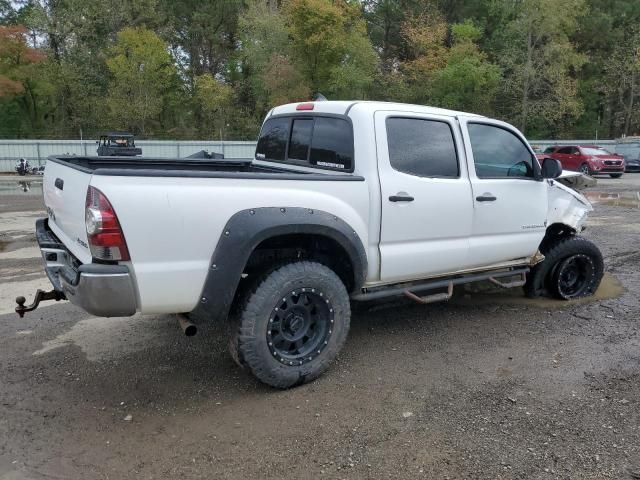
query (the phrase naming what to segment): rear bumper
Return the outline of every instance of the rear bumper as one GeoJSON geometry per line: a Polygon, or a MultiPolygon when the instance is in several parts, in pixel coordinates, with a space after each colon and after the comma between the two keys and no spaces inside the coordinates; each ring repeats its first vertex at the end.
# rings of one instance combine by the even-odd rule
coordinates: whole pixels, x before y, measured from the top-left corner
{"type": "Polygon", "coordinates": [[[80,264],[57,238],[49,228],[47,219],[39,219],[36,223],[36,236],[45,264],[45,271],[55,290],[63,292],[68,300],[93,315],[106,317],[123,316],[132,316],[136,311],[137,305],[134,285],[128,267],[124,265],[80,264]]]}

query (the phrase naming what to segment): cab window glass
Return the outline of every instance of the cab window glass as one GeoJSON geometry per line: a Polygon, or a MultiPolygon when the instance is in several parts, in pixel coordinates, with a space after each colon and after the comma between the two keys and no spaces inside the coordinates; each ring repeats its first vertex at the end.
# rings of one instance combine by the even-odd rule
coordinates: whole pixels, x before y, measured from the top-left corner
{"type": "Polygon", "coordinates": [[[390,163],[395,170],[412,175],[423,177],[459,177],[459,168],[453,134],[448,123],[440,121],[411,118],[388,118],[386,122],[390,163]]]}
{"type": "Polygon", "coordinates": [[[533,155],[517,135],[507,130],[496,126],[474,123],[469,123],[468,127],[476,173],[479,178],[534,178],[533,155]]]}
{"type": "Polygon", "coordinates": [[[283,117],[268,118],[263,125],[257,144],[255,158],[259,160],[273,161],[318,168],[346,171],[353,171],[354,144],[352,126],[345,118],[317,116],[309,117],[287,116],[283,117]]]}
{"type": "Polygon", "coordinates": [[[311,141],[311,136],[313,128],[313,119],[294,119],[292,127],[288,156],[289,159],[306,161],[308,158],[308,153],[311,141]]]}
{"type": "Polygon", "coordinates": [[[353,139],[352,126],[345,120],[340,118],[316,117],[315,121],[311,146],[310,161],[311,166],[316,166],[341,170],[353,170],[353,139]]]}
{"type": "Polygon", "coordinates": [[[256,158],[264,160],[281,161],[285,160],[285,155],[290,122],[290,118],[274,118],[266,121],[264,125],[256,147],[256,158]]]}

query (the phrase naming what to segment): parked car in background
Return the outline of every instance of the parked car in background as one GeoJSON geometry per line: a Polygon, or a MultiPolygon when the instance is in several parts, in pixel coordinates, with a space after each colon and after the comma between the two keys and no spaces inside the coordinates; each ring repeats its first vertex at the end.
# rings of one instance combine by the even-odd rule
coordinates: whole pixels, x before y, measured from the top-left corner
{"type": "Polygon", "coordinates": [[[637,159],[626,159],[625,162],[625,172],[629,173],[632,172],[640,172],[640,158],[635,158],[637,159]]]}
{"type": "Polygon", "coordinates": [[[621,177],[625,170],[625,160],[623,156],[608,151],[601,147],[594,145],[565,145],[548,147],[544,152],[545,156],[551,157],[560,161],[564,169],[569,170],[579,171],[587,175],[604,174],[608,174],[613,178],[617,178],[621,177]]]}

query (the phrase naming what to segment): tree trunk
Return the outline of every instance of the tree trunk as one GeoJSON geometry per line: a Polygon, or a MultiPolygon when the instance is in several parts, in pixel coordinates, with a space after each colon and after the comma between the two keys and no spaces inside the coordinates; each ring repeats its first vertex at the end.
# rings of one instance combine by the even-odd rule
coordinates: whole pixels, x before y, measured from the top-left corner
{"type": "Polygon", "coordinates": [[[524,134],[527,126],[528,108],[530,84],[530,76],[532,61],[533,50],[532,39],[532,26],[530,23],[527,36],[527,58],[524,71],[524,75],[522,97],[522,115],[520,125],[520,129],[524,134]]]}
{"type": "Polygon", "coordinates": [[[630,88],[626,116],[625,114],[624,134],[625,136],[629,135],[634,104],[635,90],[636,75],[638,59],[638,50],[635,51],[633,60],[631,72],[630,88]]]}

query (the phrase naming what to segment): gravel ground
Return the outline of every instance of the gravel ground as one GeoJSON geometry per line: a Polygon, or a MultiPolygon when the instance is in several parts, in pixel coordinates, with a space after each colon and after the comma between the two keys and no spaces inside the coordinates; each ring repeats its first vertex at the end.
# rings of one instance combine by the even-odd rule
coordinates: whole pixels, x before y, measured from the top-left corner
{"type": "Polygon", "coordinates": [[[501,292],[486,288],[461,289],[450,303],[421,306],[402,301],[359,307],[352,321],[352,331],[340,358],[319,381],[288,391],[275,391],[260,384],[230,361],[221,329],[209,329],[190,339],[181,336],[172,316],[103,319],[92,317],[67,303],[50,303],[20,320],[12,311],[16,294],[32,294],[38,286],[47,287],[33,234],[33,221],[43,214],[37,179],[25,193],[13,178],[0,181],[0,480],[56,479],[345,478],[528,478],[640,479],[640,345],[638,288],[640,284],[640,175],[626,175],[619,180],[602,179],[589,193],[596,206],[584,235],[598,243],[605,256],[607,275],[595,298],[572,303],[523,299],[519,291],[501,292]]]}

